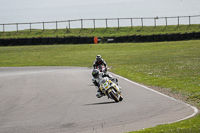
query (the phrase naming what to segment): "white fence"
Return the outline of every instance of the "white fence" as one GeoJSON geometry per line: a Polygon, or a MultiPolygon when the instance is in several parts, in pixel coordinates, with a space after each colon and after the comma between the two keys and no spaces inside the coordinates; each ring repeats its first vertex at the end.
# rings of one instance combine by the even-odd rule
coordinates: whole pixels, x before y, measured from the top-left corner
{"type": "Polygon", "coordinates": [[[0,32],[13,31],[28,30],[32,31],[34,29],[39,29],[43,30],[48,29],[55,29],[55,30],[59,29],[63,29],[68,28],[66,29],[77,28],[82,28],[80,29],[87,28],[97,28],[122,27],[147,26],[158,26],[179,25],[183,25],[200,24],[200,15],[196,15],[192,16],[184,16],[164,17],[159,17],[139,18],[114,18],[94,19],[80,19],[74,20],[58,21],[40,22],[20,23],[12,23],[0,24],[0,32]]]}

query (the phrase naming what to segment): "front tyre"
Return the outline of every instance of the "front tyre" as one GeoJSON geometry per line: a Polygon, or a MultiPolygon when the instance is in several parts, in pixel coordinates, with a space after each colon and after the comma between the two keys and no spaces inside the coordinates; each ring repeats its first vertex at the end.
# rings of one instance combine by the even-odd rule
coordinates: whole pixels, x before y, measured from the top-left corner
{"type": "Polygon", "coordinates": [[[112,100],[113,98],[115,102],[119,102],[120,101],[116,94],[112,91],[110,91],[109,94],[112,98],[112,100]]]}
{"type": "Polygon", "coordinates": [[[122,95],[121,97],[120,95],[119,101],[122,101],[123,99],[122,95]]]}

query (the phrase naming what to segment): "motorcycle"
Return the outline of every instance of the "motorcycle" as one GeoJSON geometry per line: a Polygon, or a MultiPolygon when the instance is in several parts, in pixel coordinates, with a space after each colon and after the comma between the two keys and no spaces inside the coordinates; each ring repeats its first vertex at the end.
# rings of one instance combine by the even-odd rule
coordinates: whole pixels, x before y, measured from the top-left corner
{"type": "Polygon", "coordinates": [[[107,68],[103,65],[98,65],[97,68],[100,72],[102,72],[106,73],[107,72],[107,68]]]}
{"type": "Polygon", "coordinates": [[[103,93],[106,95],[107,95],[108,99],[110,98],[114,100],[115,102],[119,102],[123,100],[123,98],[121,94],[119,86],[108,78],[109,77],[105,77],[101,79],[100,82],[100,89],[102,92],[103,93]]]}

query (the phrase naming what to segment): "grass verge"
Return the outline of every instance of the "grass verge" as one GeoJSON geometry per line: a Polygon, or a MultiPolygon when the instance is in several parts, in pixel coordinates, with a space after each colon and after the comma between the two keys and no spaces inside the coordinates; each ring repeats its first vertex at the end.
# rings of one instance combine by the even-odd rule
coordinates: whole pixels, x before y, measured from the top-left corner
{"type": "MultiPolygon", "coordinates": [[[[186,102],[192,104],[200,109],[200,40],[194,40],[190,41],[167,42],[145,43],[134,43],[112,44],[68,45],[34,46],[24,46],[4,47],[0,47],[0,67],[17,66],[76,66],[91,67],[96,55],[101,54],[106,61],[108,66],[112,68],[111,71],[122,76],[134,81],[147,85],[147,86],[160,88],[161,92],[168,92],[173,95],[177,95],[186,102]]],[[[156,127],[143,130],[137,132],[155,132],[160,133],[179,132],[183,133],[190,132],[192,133],[200,131],[200,116],[199,114],[193,118],[172,124],[156,126],[156,127]]]]}
{"type": "Polygon", "coordinates": [[[157,26],[156,27],[152,26],[148,26],[140,27],[142,26],[133,27],[107,28],[98,28],[94,29],[90,28],[76,29],[59,29],[57,30],[53,29],[39,30],[37,29],[27,30],[8,32],[0,32],[0,38],[23,38],[42,37],[52,37],[59,36],[57,37],[68,36],[91,36],[104,37],[119,36],[138,35],[144,35],[161,34],[180,33],[184,33],[189,32],[187,33],[195,32],[199,32],[200,30],[200,24],[194,24],[192,25],[181,25],[157,26]]]}

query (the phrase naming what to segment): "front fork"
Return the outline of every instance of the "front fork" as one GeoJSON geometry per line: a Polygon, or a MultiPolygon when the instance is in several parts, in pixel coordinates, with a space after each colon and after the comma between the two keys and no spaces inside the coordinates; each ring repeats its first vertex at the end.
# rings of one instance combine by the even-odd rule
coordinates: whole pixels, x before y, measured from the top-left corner
{"type": "Polygon", "coordinates": [[[108,97],[108,100],[111,96],[109,94],[110,91],[113,91],[117,96],[119,100],[122,96],[121,97],[121,92],[120,92],[116,89],[120,89],[116,87],[112,87],[112,89],[110,89],[106,92],[108,97]]]}

